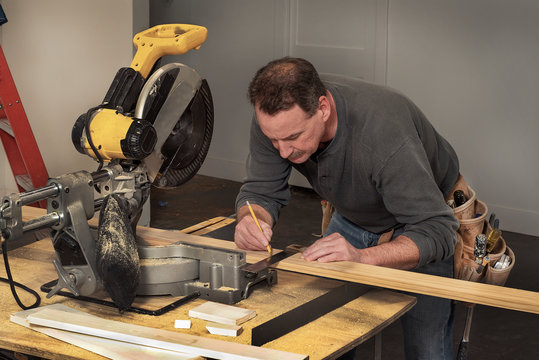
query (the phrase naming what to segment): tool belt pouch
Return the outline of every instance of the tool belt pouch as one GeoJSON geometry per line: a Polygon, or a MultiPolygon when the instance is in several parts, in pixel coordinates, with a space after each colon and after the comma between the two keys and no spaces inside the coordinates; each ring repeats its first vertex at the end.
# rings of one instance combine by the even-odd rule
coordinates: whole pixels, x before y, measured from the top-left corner
{"type": "Polygon", "coordinates": [[[478,282],[482,280],[485,275],[484,269],[481,269],[481,264],[476,263],[473,254],[473,248],[471,254],[467,249],[465,250],[463,242],[461,235],[457,233],[458,242],[455,247],[454,262],[454,278],[462,280],[478,282]]]}
{"type": "Polygon", "coordinates": [[[462,190],[467,198],[466,202],[458,207],[454,208],[454,214],[460,225],[457,231],[457,243],[455,247],[454,260],[454,277],[462,280],[478,282],[484,278],[486,272],[483,266],[475,261],[474,248],[475,239],[477,235],[484,232],[485,228],[485,221],[488,211],[486,204],[476,199],[476,194],[474,190],[468,186],[462,176],[460,175],[453,189],[446,200],[452,199],[454,191],[462,190]]]}
{"type": "Polygon", "coordinates": [[[487,265],[480,264],[475,261],[474,249],[475,239],[478,234],[483,234],[488,235],[492,229],[486,219],[488,208],[485,203],[477,199],[475,191],[467,185],[460,176],[459,180],[455,186],[453,191],[450,195],[457,190],[463,190],[468,200],[460,206],[454,209],[454,213],[460,224],[457,234],[457,243],[455,247],[454,262],[454,277],[458,279],[477,282],[484,280],[487,284],[504,285],[515,262],[515,256],[511,249],[507,247],[504,239],[501,236],[488,255],[487,265]],[[497,269],[493,267],[500,258],[505,254],[510,257],[511,261],[510,265],[503,269],[497,269]]]}
{"type": "Polygon", "coordinates": [[[515,263],[515,256],[511,248],[506,247],[506,251],[503,253],[511,259],[508,267],[501,269],[494,268],[497,261],[493,261],[489,262],[486,272],[485,282],[489,284],[495,285],[504,286],[511,271],[515,263]]]}
{"type": "MultiPolygon", "coordinates": [[[[485,220],[488,212],[488,208],[486,204],[480,200],[474,199],[472,207],[471,205],[471,215],[467,218],[458,218],[460,225],[457,232],[462,238],[464,250],[468,252],[473,256],[475,239],[478,234],[485,233],[485,220]]],[[[467,205],[466,202],[462,207],[467,205]]]]}
{"type": "MultiPolygon", "coordinates": [[[[515,255],[511,248],[507,246],[505,241],[502,236],[501,236],[489,254],[489,261],[486,267],[485,283],[495,285],[504,286],[510,273],[514,267],[515,261],[515,255]],[[509,257],[509,266],[502,268],[496,268],[496,263],[502,260],[503,255],[509,257]]],[[[492,227],[486,222],[486,233],[490,233],[492,227]]]]}

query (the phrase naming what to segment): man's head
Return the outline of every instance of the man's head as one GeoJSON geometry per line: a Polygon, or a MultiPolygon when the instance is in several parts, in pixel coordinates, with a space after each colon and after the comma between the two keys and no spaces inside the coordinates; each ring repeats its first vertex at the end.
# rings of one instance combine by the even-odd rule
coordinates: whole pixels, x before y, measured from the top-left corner
{"type": "Polygon", "coordinates": [[[334,105],[331,95],[326,89],[313,65],[304,59],[286,57],[269,63],[258,71],[251,82],[248,93],[250,101],[254,106],[258,121],[262,131],[271,141],[282,157],[296,163],[303,163],[318,149],[321,143],[331,140],[333,127],[336,123],[336,116],[333,109],[334,105]]]}
{"type": "Polygon", "coordinates": [[[248,92],[249,98],[253,106],[257,107],[266,114],[273,115],[280,111],[288,110],[296,104],[304,111],[312,116],[317,110],[320,96],[326,95],[326,89],[313,65],[306,60],[299,58],[284,57],[270,62],[256,73],[250,84],[248,92]]]}

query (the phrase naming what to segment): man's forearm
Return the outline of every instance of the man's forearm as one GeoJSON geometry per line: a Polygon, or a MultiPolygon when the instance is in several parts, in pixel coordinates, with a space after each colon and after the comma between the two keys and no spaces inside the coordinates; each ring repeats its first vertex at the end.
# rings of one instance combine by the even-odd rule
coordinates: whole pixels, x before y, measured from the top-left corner
{"type": "Polygon", "coordinates": [[[417,246],[410,238],[401,235],[389,242],[376,246],[359,250],[360,258],[360,262],[380,266],[407,270],[415,268],[419,262],[420,256],[419,248],[417,246]]]}

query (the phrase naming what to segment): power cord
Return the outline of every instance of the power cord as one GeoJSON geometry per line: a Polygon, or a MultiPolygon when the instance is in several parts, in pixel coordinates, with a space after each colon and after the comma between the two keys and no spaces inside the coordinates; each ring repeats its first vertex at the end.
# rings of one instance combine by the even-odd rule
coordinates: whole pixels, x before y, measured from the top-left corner
{"type": "Polygon", "coordinates": [[[99,165],[97,171],[99,171],[103,168],[104,161],[98,150],[94,144],[93,141],[91,134],[90,127],[90,118],[93,112],[103,107],[102,105],[98,105],[88,110],[84,119],[84,127],[87,140],[99,163],[99,165]]]}
{"type": "Polygon", "coordinates": [[[8,259],[6,241],[3,241],[1,245],[2,252],[5,266],[6,272],[8,279],[0,277],[0,281],[9,284],[12,293],[15,300],[20,307],[24,310],[32,309],[37,307],[40,305],[41,299],[37,292],[24,285],[14,281],[11,273],[9,264],[8,259]],[[29,293],[35,297],[36,301],[32,305],[28,306],[24,305],[21,301],[16,291],[15,287],[18,287],[29,293]]]}
{"type": "MultiPolygon", "coordinates": [[[[8,260],[6,243],[4,240],[1,246],[6,272],[8,279],[0,277],[0,282],[9,283],[11,291],[18,305],[24,310],[32,309],[37,307],[40,305],[41,299],[37,292],[24,285],[14,281],[12,277],[8,260]],[[15,287],[18,287],[31,294],[36,298],[36,300],[33,305],[27,306],[22,303],[16,291],[15,287]]],[[[88,110],[85,119],[84,127],[88,142],[91,148],[96,156],[99,163],[98,171],[102,169],[104,162],[96,147],[93,142],[89,126],[90,124],[90,117],[93,112],[103,107],[101,104],[88,110]]]]}

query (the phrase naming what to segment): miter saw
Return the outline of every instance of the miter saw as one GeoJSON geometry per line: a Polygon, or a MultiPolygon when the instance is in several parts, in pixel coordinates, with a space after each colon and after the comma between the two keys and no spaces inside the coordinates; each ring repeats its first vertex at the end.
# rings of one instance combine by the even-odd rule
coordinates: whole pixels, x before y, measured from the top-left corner
{"type": "Polygon", "coordinates": [[[104,288],[121,311],[130,307],[135,295],[188,295],[196,293],[207,299],[227,303],[234,303],[248,296],[250,287],[261,281],[276,283],[276,275],[273,270],[246,271],[245,252],[182,243],[160,247],[145,246],[136,241],[136,226],[152,186],[178,186],[190,179],[199,169],[208,151],[213,128],[213,103],[208,83],[193,69],[180,63],[171,63],[155,69],[155,64],[162,56],[181,54],[200,47],[207,37],[207,29],[196,25],[173,24],[157,26],[137,34],[133,41],[137,50],[131,65],[118,71],[102,103],[88,110],[77,119],[72,130],[72,140],[77,150],[96,159],[100,165],[95,172],[80,171],[50,179],[46,186],[25,193],[6,195],[0,205],[0,228],[6,241],[15,240],[32,231],[45,228],[51,229],[51,236],[56,253],[54,264],[59,279],[47,298],[65,288],[77,296],[90,296],[104,288]],[[47,215],[26,222],[22,222],[22,206],[47,199],[47,215]],[[96,211],[100,211],[99,226],[92,228],[87,224],[96,211]]]}

